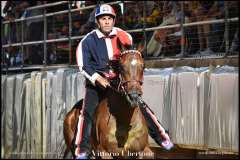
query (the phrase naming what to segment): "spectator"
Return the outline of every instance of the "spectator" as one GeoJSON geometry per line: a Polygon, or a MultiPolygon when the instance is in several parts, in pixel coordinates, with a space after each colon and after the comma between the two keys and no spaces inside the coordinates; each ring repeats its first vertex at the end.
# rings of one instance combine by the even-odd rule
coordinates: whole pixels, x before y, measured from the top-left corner
{"type": "MultiPolygon", "coordinates": [[[[210,39],[211,47],[210,45],[211,49],[215,52],[217,52],[221,51],[219,47],[222,43],[222,39],[224,39],[224,31],[225,27],[223,23],[218,23],[216,24],[210,24],[211,33],[211,37],[213,37],[210,39]]],[[[210,16],[209,17],[210,20],[219,19],[224,19],[225,15],[224,2],[225,4],[225,2],[221,0],[219,1],[215,1],[215,2],[212,7],[209,11],[210,16]]]]}
{"type": "MultiPolygon", "coordinates": [[[[48,27],[47,29],[48,35],[47,39],[52,39],[67,38],[69,35],[69,20],[68,13],[66,14],[58,14],[53,16],[47,17],[48,23],[48,27]]],[[[47,46],[47,62],[48,64],[57,63],[67,63],[69,58],[69,42],[67,41],[63,41],[65,42],[60,42],[48,43],[47,46]]],[[[53,7],[48,7],[47,9],[47,13],[60,12],[58,11],[68,10],[68,3],[64,3],[53,7]]],[[[74,24],[75,18],[73,13],[72,24],[74,24]]],[[[58,1],[50,2],[52,1],[48,1],[48,3],[53,3],[58,1]]],[[[72,25],[72,30],[74,30],[74,25],[72,25]]],[[[72,34],[73,36],[73,31],[72,34]]]]}
{"type": "MultiPolygon", "coordinates": [[[[229,34],[230,44],[229,49],[230,53],[234,53],[238,54],[239,48],[239,25],[237,21],[237,23],[235,22],[230,22],[229,25],[229,31],[230,29],[229,34]]],[[[239,2],[237,1],[228,1],[224,3],[228,3],[229,17],[229,18],[233,18],[238,17],[239,13],[238,14],[239,10],[239,2]]]]}
{"type": "Polygon", "coordinates": [[[73,21],[72,30],[72,35],[75,36],[79,36],[80,35],[81,23],[80,22],[76,20],[77,21],[73,21]]]}
{"type": "MultiPolygon", "coordinates": [[[[12,11],[14,14],[15,19],[18,19],[22,17],[24,12],[27,7],[29,7],[29,2],[27,1],[11,1],[12,5],[11,3],[12,7],[12,11]]],[[[16,29],[15,27],[16,31],[16,42],[21,42],[21,27],[20,23],[15,23],[16,29]]]]}
{"type": "Polygon", "coordinates": [[[116,21],[115,24],[116,22],[115,26],[118,27],[122,28],[124,26],[123,23],[123,15],[121,10],[121,6],[118,4],[114,4],[116,5],[112,5],[113,9],[115,10],[117,18],[116,16],[116,21]]]}
{"type": "MultiPolygon", "coordinates": [[[[47,19],[47,29],[48,33],[52,33],[55,34],[54,37],[57,38],[57,34],[61,35],[61,31],[64,24],[67,25],[68,25],[68,15],[66,14],[59,14],[52,16],[48,16],[47,19]],[[56,33],[56,28],[58,31],[58,33],[56,33]]],[[[46,8],[46,12],[49,13],[60,12],[58,11],[68,10],[68,3],[62,3],[64,4],[53,5],[55,6],[50,6],[46,8]]],[[[59,1],[47,1],[47,4],[55,3],[59,1]]]]}
{"type": "MultiPolygon", "coordinates": [[[[126,3],[124,6],[124,17],[122,17],[125,25],[122,26],[122,28],[127,29],[131,29],[142,28],[143,26],[143,20],[144,20],[142,16],[143,10],[143,2],[139,2],[137,3],[126,3]]],[[[134,40],[134,44],[133,47],[136,48],[143,48],[143,44],[144,40],[143,33],[137,32],[131,34],[134,40]]]]}
{"type": "Polygon", "coordinates": [[[89,17],[86,23],[81,26],[80,31],[81,35],[83,35],[96,28],[94,17],[95,11],[95,9],[94,9],[89,16],[89,17]]]}
{"type": "Polygon", "coordinates": [[[15,47],[17,46],[11,46],[9,47],[8,47],[5,53],[6,59],[5,61],[8,66],[13,66],[20,65],[22,60],[22,54],[20,50],[22,49],[15,47]]]}
{"type": "MultiPolygon", "coordinates": [[[[84,17],[83,21],[82,19],[81,22],[80,35],[83,35],[94,29],[95,29],[96,25],[95,24],[94,13],[95,15],[95,9],[86,9],[88,10],[80,11],[81,16],[77,15],[80,17],[84,17]]],[[[96,2],[94,1],[85,1],[84,5],[80,6],[82,5],[77,5],[78,8],[80,8],[84,6],[87,6],[96,5],[96,2]]]]}
{"type": "MultiPolygon", "coordinates": [[[[159,1],[154,2],[153,0],[153,4],[149,4],[150,6],[146,5],[148,6],[145,8],[151,11],[145,15],[148,17],[146,17],[147,27],[153,27],[158,25],[162,22],[162,18],[163,18],[161,14],[162,14],[162,2],[157,2],[159,1]],[[152,8],[151,5],[152,5],[153,5],[152,8]]],[[[149,1],[146,2],[148,5],[149,1]]]]}
{"type": "MultiPolygon", "coordinates": [[[[56,48],[57,48],[55,43],[48,43],[47,48],[47,62],[51,64],[54,63],[56,63],[57,59],[57,53],[56,48]]],[[[57,37],[52,33],[48,33],[48,39],[54,39],[57,37]]]]}
{"type": "Polygon", "coordinates": [[[7,12],[5,16],[4,18],[3,16],[3,21],[9,21],[11,22],[3,25],[2,36],[3,36],[2,43],[4,44],[8,44],[16,42],[16,25],[13,24],[13,22],[15,19],[14,15],[11,11],[7,11],[7,12]]]}
{"type": "MultiPolygon", "coordinates": [[[[200,5],[198,7],[193,13],[193,15],[196,19],[196,21],[202,21],[211,20],[215,19],[215,16],[220,15],[220,12],[218,12],[218,2],[214,1],[199,1],[200,5]]],[[[214,54],[213,50],[212,52],[212,47],[210,43],[210,38],[212,38],[212,32],[210,24],[205,24],[203,25],[199,25],[197,26],[199,45],[199,51],[196,53],[203,55],[207,55],[214,54]]]]}
{"type": "MultiPolygon", "coordinates": [[[[4,20],[9,20],[10,22],[10,24],[5,24],[4,27],[5,28],[3,34],[3,43],[12,43],[21,42],[22,39],[21,34],[21,27],[20,23],[12,22],[16,19],[18,19],[23,16],[24,11],[29,5],[28,6],[28,1],[7,1],[3,9],[3,13],[6,13],[6,17],[4,17],[4,20]]],[[[20,64],[22,55],[18,55],[23,53],[18,52],[15,48],[13,49],[9,49],[14,51],[11,52],[17,52],[15,53],[10,53],[16,55],[18,56],[11,56],[11,65],[20,64]]]]}
{"type": "Polygon", "coordinates": [[[238,51],[239,51],[239,40],[238,33],[239,35],[238,31],[239,32],[238,28],[236,28],[236,33],[235,31],[234,37],[231,44],[229,51],[232,53],[238,51]]]}
{"type": "MultiPolygon", "coordinates": [[[[140,8],[137,10],[136,11],[136,15],[141,15],[140,16],[140,17],[138,16],[138,20],[136,25],[135,23],[133,28],[139,29],[144,27],[144,23],[146,28],[151,27],[157,26],[161,21],[160,11],[161,11],[160,7],[159,6],[159,2],[149,1],[145,1],[147,2],[142,2],[138,3],[136,8],[140,8]],[[146,12],[144,18],[144,13],[143,15],[144,10],[146,12]],[[145,8],[144,6],[145,4],[145,8]]],[[[133,47],[137,49],[142,51],[144,47],[145,43],[145,39],[144,34],[140,32],[135,32],[137,33],[132,33],[133,38],[135,43],[134,43],[133,47]]]]}
{"type": "MultiPolygon", "coordinates": [[[[155,30],[148,44],[147,45],[147,54],[149,55],[158,56],[163,53],[163,47],[167,48],[167,36],[174,31],[174,32],[178,30],[166,29],[155,30]]],[[[177,2],[172,2],[174,1],[168,2],[170,1],[165,1],[163,5],[163,21],[160,25],[160,26],[164,26],[169,25],[180,23],[182,13],[181,11],[180,4],[177,2]]],[[[188,17],[185,17],[185,22],[188,22],[188,17]]]]}
{"type": "Polygon", "coordinates": [[[128,3],[126,4],[125,5],[125,10],[124,17],[125,15],[124,20],[126,27],[126,29],[135,29],[137,25],[141,24],[138,21],[138,15],[142,15],[141,14],[140,12],[139,14],[138,5],[137,3],[128,3]]]}
{"type": "MultiPolygon", "coordinates": [[[[137,23],[135,23],[133,28],[142,28],[145,20],[147,25],[145,26],[147,27],[151,27],[156,26],[160,22],[162,21],[161,12],[161,6],[160,8],[161,3],[152,1],[147,1],[145,2],[141,1],[143,2],[136,3],[134,8],[137,8],[133,14],[135,14],[137,18],[137,23]],[[143,14],[144,10],[144,5],[146,10],[146,16],[145,14],[146,21],[145,19],[144,18],[143,14]]],[[[130,11],[131,13],[131,10],[130,11]]]]}
{"type": "Polygon", "coordinates": [[[8,43],[13,43],[20,42],[21,38],[20,36],[21,34],[20,29],[21,29],[18,23],[14,22],[12,22],[16,19],[20,18],[23,8],[24,10],[25,5],[21,5],[21,3],[25,4],[25,2],[15,1],[7,1],[5,4],[4,8],[3,6],[3,13],[7,15],[4,18],[4,20],[8,20],[13,23],[7,24],[5,26],[6,32],[4,34],[8,36],[7,34],[9,34],[8,43]]]}
{"type": "Polygon", "coordinates": [[[15,59],[14,53],[15,51],[15,47],[11,46],[9,46],[4,53],[5,58],[4,56],[5,60],[4,61],[7,66],[11,66],[15,65],[15,61],[14,63],[15,59]]]}
{"type": "MultiPolygon", "coordinates": [[[[43,20],[42,18],[39,18],[35,19],[27,20],[26,25],[25,31],[27,32],[26,37],[27,41],[36,41],[43,40],[43,35],[44,31],[43,24],[43,20]]],[[[30,64],[42,64],[43,58],[43,53],[43,49],[41,44],[35,44],[27,47],[26,54],[24,57],[25,61],[25,63],[30,64]],[[38,52],[41,51],[42,53],[35,53],[38,52]],[[42,54],[42,55],[36,55],[38,54],[42,54]],[[37,57],[39,58],[36,58],[37,57]]],[[[27,10],[25,14],[26,14],[26,17],[31,17],[39,15],[43,15],[44,8],[39,8],[37,9],[35,9],[27,10]]],[[[44,4],[46,2],[40,1],[28,1],[28,6],[31,7],[44,4]]]]}
{"type": "MultiPolygon", "coordinates": [[[[191,54],[196,54],[196,53],[199,49],[198,35],[197,30],[197,26],[188,26],[190,27],[185,27],[184,30],[185,36],[186,36],[188,41],[188,45],[189,45],[187,49],[188,55],[191,54]]],[[[200,4],[199,1],[185,1],[184,6],[184,15],[188,17],[189,18],[189,22],[196,22],[196,18],[193,13],[197,9],[200,4]]]]}

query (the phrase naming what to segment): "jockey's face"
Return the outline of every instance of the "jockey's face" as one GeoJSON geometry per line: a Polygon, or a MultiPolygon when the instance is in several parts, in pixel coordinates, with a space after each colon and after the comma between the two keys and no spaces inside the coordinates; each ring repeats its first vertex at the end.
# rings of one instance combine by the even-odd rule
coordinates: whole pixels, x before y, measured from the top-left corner
{"type": "Polygon", "coordinates": [[[99,29],[105,34],[107,35],[111,32],[114,25],[115,25],[115,21],[113,17],[109,15],[103,15],[99,17],[98,20],[97,19],[99,29]]]}

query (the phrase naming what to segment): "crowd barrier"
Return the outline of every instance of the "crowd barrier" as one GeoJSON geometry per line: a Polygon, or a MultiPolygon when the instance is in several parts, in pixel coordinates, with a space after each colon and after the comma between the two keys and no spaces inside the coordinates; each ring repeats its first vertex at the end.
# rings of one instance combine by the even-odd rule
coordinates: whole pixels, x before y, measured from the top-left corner
{"type": "MultiPolygon", "coordinates": [[[[239,138],[238,125],[239,127],[238,100],[238,67],[223,66],[215,68],[208,67],[198,68],[185,67],[158,69],[145,69],[144,75],[143,94],[143,98],[152,109],[164,127],[168,130],[173,143],[193,146],[199,146],[203,148],[208,148],[225,149],[234,152],[238,152],[239,138]]],[[[10,75],[1,75],[1,90],[2,94],[1,123],[1,158],[62,158],[64,151],[66,147],[63,136],[63,121],[66,114],[77,101],[84,97],[84,77],[79,73],[77,69],[67,68],[56,69],[58,70],[44,71],[36,71],[29,73],[10,75]]],[[[150,144],[155,142],[150,138],[150,144]]]]}

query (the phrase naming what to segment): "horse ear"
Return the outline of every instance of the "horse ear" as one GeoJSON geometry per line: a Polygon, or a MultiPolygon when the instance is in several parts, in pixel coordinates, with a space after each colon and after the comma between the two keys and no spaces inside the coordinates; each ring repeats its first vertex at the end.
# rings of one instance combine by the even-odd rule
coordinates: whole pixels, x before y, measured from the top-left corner
{"type": "Polygon", "coordinates": [[[141,53],[142,57],[144,56],[143,52],[145,51],[144,45],[141,43],[140,42],[137,46],[137,50],[141,53]]]}

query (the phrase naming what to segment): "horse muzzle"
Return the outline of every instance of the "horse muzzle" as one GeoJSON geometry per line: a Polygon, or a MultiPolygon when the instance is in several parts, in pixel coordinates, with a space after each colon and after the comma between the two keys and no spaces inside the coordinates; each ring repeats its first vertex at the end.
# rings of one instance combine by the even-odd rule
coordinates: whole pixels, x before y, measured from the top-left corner
{"type": "Polygon", "coordinates": [[[128,102],[130,103],[131,107],[137,107],[138,105],[138,99],[140,95],[141,97],[142,93],[142,89],[141,84],[142,86],[142,81],[134,80],[130,80],[122,82],[122,87],[126,96],[128,102]]]}
{"type": "Polygon", "coordinates": [[[138,102],[139,96],[141,96],[142,93],[138,93],[137,91],[133,91],[129,93],[128,94],[128,100],[130,104],[131,108],[132,106],[133,108],[138,106],[138,102]]]}

